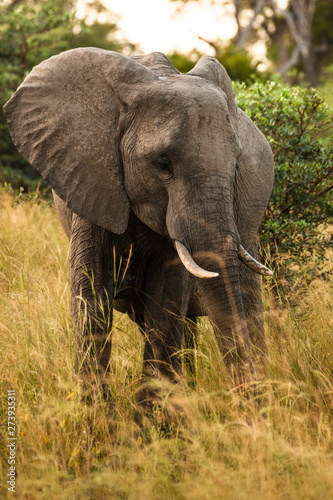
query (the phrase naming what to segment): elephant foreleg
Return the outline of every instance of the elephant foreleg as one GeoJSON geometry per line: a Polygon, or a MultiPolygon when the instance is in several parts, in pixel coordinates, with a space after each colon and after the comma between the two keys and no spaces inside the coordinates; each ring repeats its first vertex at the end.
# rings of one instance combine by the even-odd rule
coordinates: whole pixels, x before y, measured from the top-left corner
{"type": "Polygon", "coordinates": [[[171,382],[176,382],[181,372],[181,357],[180,353],[184,334],[184,324],[190,293],[188,283],[191,279],[186,271],[180,266],[176,266],[179,272],[169,269],[166,273],[166,266],[163,262],[155,265],[155,269],[148,273],[149,277],[146,284],[145,299],[145,312],[144,327],[145,343],[143,367],[141,379],[141,387],[137,396],[138,403],[148,404],[156,398],[156,392],[154,388],[154,380],[165,380],[171,382]]]}
{"type": "Polygon", "coordinates": [[[104,268],[107,261],[103,256],[105,244],[105,231],[77,217],[73,222],[70,255],[71,279],[72,309],[74,322],[74,336],[75,364],[76,370],[88,393],[90,383],[95,387],[100,384],[104,399],[111,399],[108,383],[108,369],[111,352],[111,335],[112,319],[113,285],[109,270],[104,268]]]}
{"type": "Polygon", "coordinates": [[[197,339],[198,329],[196,320],[187,319],[185,323],[184,338],[184,344],[185,352],[183,358],[183,363],[190,375],[192,380],[191,381],[192,385],[194,383],[196,375],[196,361],[197,339]]]}
{"type": "Polygon", "coordinates": [[[181,370],[181,363],[180,352],[184,329],[184,319],[180,318],[178,312],[173,315],[170,309],[167,310],[161,305],[148,301],[145,323],[145,343],[143,373],[143,378],[152,376],[157,377],[165,377],[174,382],[181,370]]]}

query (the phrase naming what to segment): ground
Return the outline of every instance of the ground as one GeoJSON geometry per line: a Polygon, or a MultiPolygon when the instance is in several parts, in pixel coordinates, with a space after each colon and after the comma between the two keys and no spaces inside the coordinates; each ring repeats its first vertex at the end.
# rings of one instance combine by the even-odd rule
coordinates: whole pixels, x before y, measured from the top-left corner
{"type": "Polygon", "coordinates": [[[1,473],[0,497],[5,498],[8,486],[8,390],[15,390],[16,447],[15,451],[16,489],[19,498],[28,499],[184,499],[331,499],[333,494],[333,284],[329,274],[332,270],[332,256],[327,255],[327,272],[310,284],[299,288],[295,297],[276,297],[272,291],[273,279],[264,280],[265,323],[270,355],[270,375],[260,386],[261,404],[240,396],[228,387],[228,379],[207,320],[201,320],[196,358],[197,382],[194,388],[188,373],[178,388],[171,387],[166,398],[181,407],[183,415],[166,429],[158,420],[160,409],[156,408],[156,424],[144,421],[140,428],[134,423],[135,395],[141,368],[143,343],[136,326],[125,316],[118,314],[115,319],[111,382],[115,406],[114,415],[109,415],[100,399],[89,407],[81,402],[73,369],[72,328],[70,309],[68,261],[68,242],[60,226],[54,209],[45,203],[27,202],[14,206],[12,197],[1,191],[0,196],[0,388],[1,427],[0,432],[1,473]]]}

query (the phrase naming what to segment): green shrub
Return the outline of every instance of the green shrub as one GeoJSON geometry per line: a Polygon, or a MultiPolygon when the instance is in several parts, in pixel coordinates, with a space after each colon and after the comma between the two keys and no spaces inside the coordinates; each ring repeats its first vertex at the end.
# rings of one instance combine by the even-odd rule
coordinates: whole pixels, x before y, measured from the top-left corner
{"type": "MultiPolygon", "coordinates": [[[[266,74],[262,73],[257,70],[258,63],[255,63],[249,53],[242,49],[238,48],[232,44],[225,46],[218,44],[214,46],[215,50],[215,56],[224,67],[233,81],[244,81],[249,83],[266,77],[266,74]]],[[[189,54],[182,54],[177,51],[168,56],[176,68],[182,73],[186,73],[190,71],[204,54],[195,49],[193,49],[189,54]]]]}
{"type": "Polygon", "coordinates": [[[333,152],[332,143],[328,145],[321,139],[322,133],[333,127],[333,119],[323,98],[319,96],[316,90],[289,86],[272,82],[249,85],[235,83],[234,87],[238,104],[252,119],[270,142],[275,157],[275,181],[273,191],[262,227],[260,239],[264,246],[270,245],[270,252],[273,257],[278,253],[285,253],[297,260],[308,259],[311,255],[323,256],[331,241],[330,236],[323,231],[332,221],[333,212],[332,201],[333,175],[333,152]]]}
{"type": "Polygon", "coordinates": [[[32,68],[43,60],[71,47],[69,42],[73,36],[74,14],[68,11],[69,7],[67,0],[43,1],[35,4],[34,7],[21,4],[12,9],[5,5],[4,1],[0,0],[0,88],[0,148],[1,152],[0,165],[0,181],[8,181],[17,189],[21,187],[35,189],[41,181],[39,174],[17,151],[10,137],[5,116],[2,110],[2,106],[11,96],[32,68]]]}

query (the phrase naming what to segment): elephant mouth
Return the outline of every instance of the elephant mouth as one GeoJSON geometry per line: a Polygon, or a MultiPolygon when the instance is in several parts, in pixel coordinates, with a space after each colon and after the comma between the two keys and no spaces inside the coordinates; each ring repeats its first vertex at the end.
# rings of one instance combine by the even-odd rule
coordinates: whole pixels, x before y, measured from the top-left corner
{"type": "MultiPolygon", "coordinates": [[[[197,277],[203,279],[209,279],[214,278],[219,276],[219,273],[208,271],[200,267],[193,259],[188,249],[182,243],[177,240],[174,240],[174,244],[180,259],[185,268],[192,274],[197,277]]],[[[273,272],[268,268],[257,261],[246,251],[241,244],[238,251],[238,257],[249,269],[258,274],[264,276],[272,276],[273,272]]]]}

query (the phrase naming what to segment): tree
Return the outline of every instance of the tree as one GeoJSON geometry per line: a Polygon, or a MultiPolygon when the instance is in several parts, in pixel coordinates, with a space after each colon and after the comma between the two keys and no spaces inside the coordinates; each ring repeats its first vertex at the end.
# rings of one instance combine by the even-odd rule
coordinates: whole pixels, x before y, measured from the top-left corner
{"type": "MultiPolygon", "coordinates": [[[[116,23],[100,24],[96,21],[91,27],[87,27],[84,21],[78,21],[75,17],[74,1],[64,0],[41,0],[37,1],[27,0],[15,0],[11,2],[0,0],[0,126],[0,180],[9,182],[17,189],[21,187],[33,189],[41,179],[37,172],[17,151],[10,138],[5,116],[2,107],[33,67],[48,58],[63,51],[80,46],[94,45],[103,48],[120,51],[128,46],[131,51],[134,47],[125,41],[115,42],[116,23]]],[[[95,1],[92,6],[99,10],[100,2],[95,1]]]]}
{"type": "MultiPolygon", "coordinates": [[[[241,81],[250,82],[260,78],[260,74],[257,70],[257,64],[253,62],[251,57],[244,49],[240,49],[231,44],[224,47],[221,41],[212,42],[205,40],[203,40],[213,47],[215,53],[214,55],[223,65],[227,71],[230,77],[234,81],[241,81]]],[[[176,52],[168,56],[174,65],[180,72],[185,73],[192,69],[203,54],[194,49],[191,53],[184,55],[176,52]]]]}
{"type": "Polygon", "coordinates": [[[331,237],[325,236],[324,229],[332,222],[333,212],[332,200],[333,184],[333,147],[322,142],[320,138],[324,130],[333,130],[333,119],[323,98],[319,96],[316,90],[277,84],[273,82],[265,83],[257,83],[249,87],[243,83],[234,85],[238,104],[252,119],[268,139],[274,152],[275,166],[275,179],[273,191],[262,227],[261,240],[263,244],[270,247],[270,254],[274,257],[282,253],[298,260],[309,259],[314,253],[318,259],[332,243],[331,237]]]}
{"type": "Polygon", "coordinates": [[[0,42],[0,103],[1,107],[0,122],[0,146],[1,150],[0,167],[0,175],[3,180],[12,182],[15,187],[34,185],[39,181],[39,175],[17,151],[10,138],[2,106],[11,96],[26,75],[33,67],[44,59],[69,48],[69,41],[73,36],[73,27],[75,23],[74,12],[63,9],[69,3],[62,0],[40,2],[36,6],[22,1],[14,1],[9,4],[0,0],[1,13],[0,24],[1,35],[0,42]]]}
{"type": "Polygon", "coordinates": [[[315,55],[319,67],[322,67],[333,62],[333,32],[332,28],[333,24],[333,15],[332,0],[319,0],[313,17],[312,32],[312,37],[315,55]]]}
{"type": "MultiPolygon", "coordinates": [[[[280,16],[284,20],[286,29],[283,34],[288,34],[292,41],[292,52],[289,58],[285,61],[283,65],[279,65],[278,69],[282,76],[286,77],[288,71],[298,63],[301,57],[302,66],[307,83],[313,87],[317,85],[318,77],[314,56],[314,51],[312,41],[312,34],[311,34],[313,18],[316,6],[317,0],[289,0],[289,6],[286,8],[281,8],[277,0],[270,0],[270,5],[274,13],[274,19],[277,24],[280,16]]],[[[272,37],[270,30],[266,29],[267,34],[274,40],[274,33],[277,28],[275,27],[272,37]]],[[[280,44],[284,44],[284,37],[278,39],[280,44]]]]}
{"type": "MultiPolygon", "coordinates": [[[[277,69],[286,80],[288,79],[288,72],[294,68],[303,70],[305,80],[309,86],[316,86],[320,72],[321,66],[325,61],[324,55],[329,53],[329,49],[333,44],[333,39],[331,27],[331,23],[327,23],[327,19],[333,21],[332,4],[331,0],[289,0],[283,8],[280,0],[221,0],[223,6],[232,4],[234,8],[234,14],[238,29],[235,38],[232,42],[239,48],[250,47],[252,43],[266,39],[267,53],[272,62],[276,64],[277,69]],[[246,16],[249,10],[252,14],[246,16]]],[[[184,3],[201,0],[180,0],[184,3]]],[[[211,0],[213,4],[218,1],[211,0]]]]}
{"type": "Polygon", "coordinates": [[[125,51],[128,54],[132,53],[137,48],[135,44],[129,42],[124,38],[122,37],[117,24],[118,20],[118,16],[110,11],[100,0],[92,0],[86,2],[87,10],[91,16],[92,12],[94,15],[94,20],[87,25],[85,21],[81,21],[81,29],[71,41],[71,48],[92,46],[101,48],[107,50],[113,50],[121,53],[125,51]],[[107,15],[107,21],[100,22],[99,17],[102,13],[107,15]]]}

